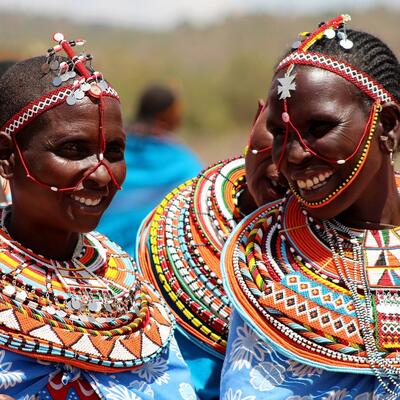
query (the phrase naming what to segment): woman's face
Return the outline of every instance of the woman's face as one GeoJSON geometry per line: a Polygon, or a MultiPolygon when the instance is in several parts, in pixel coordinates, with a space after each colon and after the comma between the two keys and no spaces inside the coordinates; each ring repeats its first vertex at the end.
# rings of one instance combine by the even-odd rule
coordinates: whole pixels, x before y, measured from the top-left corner
{"type": "MultiPolygon", "coordinates": [[[[99,140],[99,107],[86,97],[73,106],[63,104],[49,111],[17,136],[26,163],[32,176],[47,184],[61,188],[75,186],[85,173],[98,164],[99,140]]],[[[13,210],[24,214],[27,222],[44,229],[47,227],[66,232],[88,232],[96,227],[102,214],[106,210],[117,190],[103,164],[83,181],[83,187],[71,192],[55,192],[39,185],[27,178],[19,158],[15,153],[15,166],[11,182],[13,202],[13,210]]],[[[105,98],[104,127],[106,146],[103,159],[115,176],[116,181],[120,184],[124,181],[126,170],[124,157],[125,139],[119,103],[115,98],[105,98]]]]}
{"type": "MultiPolygon", "coordinates": [[[[311,67],[296,67],[294,71],[296,88],[287,99],[288,111],[291,121],[300,133],[304,141],[318,154],[329,160],[337,160],[344,159],[353,153],[364,131],[371,109],[363,102],[358,90],[349,82],[334,73],[311,67]]],[[[314,156],[300,144],[298,136],[290,128],[286,146],[284,146],[285,124],[282,119],[284,101],[280,100],[277,91],[278,79],[283,77],[285,71],[280,71],[275,78],[269,96],[269,110],[267,118],[267,125],[274,137],[273,152],[274,160],[279,160],[283,151],[280,170],[297,194],[307,202],[318,202],[330,195],[349,177],[361,155],[365,140],[355,157],[342,164],[322,160],[314,156]]],[[[313,215],[320,218],[331,218],[356,204],[374,183],[374,177],[381,167],[384,158],[378,142],[379,132],[375,132],[366,162],[355,180],[332,202],[321,207],[308,210],[313,215]]]]}
{"type": "Polygon", "coordinates": [[[286,189],[272,159],[272,151],[270,150],[260,152],[256,154],[252,153],[252,149],[265,149],[272,146],[273,138],[272,134],[268,130],[266,125],[267,111],[267,107],[264,107],[254,125],[250,143],[251,149],[249,149],[246,155],[245,162],[247,187],[257,206],[261,206],[269,202],[273,201],[282,197],[286,189]]]}

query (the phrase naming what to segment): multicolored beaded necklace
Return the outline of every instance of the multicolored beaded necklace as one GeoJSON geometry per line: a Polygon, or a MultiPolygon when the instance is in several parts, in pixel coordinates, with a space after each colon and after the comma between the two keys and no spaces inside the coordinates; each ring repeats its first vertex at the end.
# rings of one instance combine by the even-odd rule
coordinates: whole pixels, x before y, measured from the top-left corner
{"type": "Polygon", "coordinates": [[[0,209],[0,346],[9,350],[48,361],[63,362],[89,370],[105,372],[135,368],[156,357],[169,342],[173,331],[173,319],[152,287],[142,280],[132,259],[115,244],[102,235],[95,233],[82,235],[71,260],[63,262],[47,259],[25,248],[10,237],[5,227],[10,208],[0,209]]]}
{"type": "Polygon", "coordinates": [[[386,374],[399,376],[400,358],[399,345],[400,325],[400,298],[398,291],[400,284],[400,228],[378,231],[362,231],[352,230],[333,220],[321,222],[306,214],[293,194],[284,199],[259,209],[240,224],[227,241],[222,258],[222,266],[225,288],[235,306],[246,320],[265,341],[284,354],[306,364],[342,372],[374,373],[381,380],[386,374]]]}
{"type": "Polygon", "coordinates": [[[168,194],[154,213],[145,222],[140,233],[140,240],[138,260],[145,276],[159,289],[171,308],[177,319],[179,327],[183,333],[200,346],[217,355],[224,354],[228,330],[228,322],[231,309],[222,284],[219,262],[221,250],[228,235],[242,217],[237,205],[237,195],[244,183],[244,158],[239,158],[218,163],[201,172],[196,178],[188,181],[168,194]]]}

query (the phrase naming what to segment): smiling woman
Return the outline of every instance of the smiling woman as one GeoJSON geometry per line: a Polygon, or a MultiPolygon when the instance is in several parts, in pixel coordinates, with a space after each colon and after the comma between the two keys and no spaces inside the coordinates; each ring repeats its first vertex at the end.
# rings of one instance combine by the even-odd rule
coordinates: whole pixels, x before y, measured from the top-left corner
{"type": "Polygon", "coordinates": [[[370,34],[345,29],[350,16],[342,15],[320,25],[313,33],[301,33],[301,38],[279,64],[269,92],[266,123],[273,136],[272,154],[277,168],[287,181],[290,189],[283,199],[261,207],[237,226],[225,244],[221,258],[225,289],[233,305],[225,362],[222,374],[221,397],[296,399],[370,398],[395,399],[400,398],[400,320],[399,316],[400,264],[400,201],[393,164],[393,154],[398,148],[400,137],[400,68],[397,58],[386,45],[370,34]]]}
{"type": "Polygon", "coordinates": [[[10,181],[13,202],[0,212],[0,392],[16,398],[85,399],[111,398],[158,399],[180,398],[183,389],[195,396],[187,370],[173,336],[173,318],[156,291],[138,274],[134,261],[118,246],[99,233],[92,231],[124,180],[126,171],[124,156],[125,137],[117,92],[87,62],[91,58],[85,54],[75,55],[72,47],[82,44],[82,40],[66,41],[60,33],[54,35],[56,46],[50,49],[47,57],[37,57],[16,63],[0,80],[0,175],[10,181]],[[63,49],[67,57],[56,55],[63,49]]]}

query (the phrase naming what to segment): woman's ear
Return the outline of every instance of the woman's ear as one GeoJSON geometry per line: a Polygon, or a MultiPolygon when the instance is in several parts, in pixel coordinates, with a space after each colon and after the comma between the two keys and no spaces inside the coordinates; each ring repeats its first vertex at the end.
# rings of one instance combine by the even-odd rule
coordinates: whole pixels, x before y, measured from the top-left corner
{"type": "Polygon", "coordinates": [[[385,149],[388,153],[392,152],[396,152],[399,148],[400,144],[400,105],[393,103],[387,103],[382,106],[382,110],[380,114],[380,120],[379,124],[381,125],[382,131],[380,138],[383,145],[385,149]]]}
{"type": "Polygon", "coordinates": [[[13,175],[15,163],[15,159],[14,146],[11,136],[2,131],[0,133],[0,175],[6,179],[10,179],[13,175]]]}

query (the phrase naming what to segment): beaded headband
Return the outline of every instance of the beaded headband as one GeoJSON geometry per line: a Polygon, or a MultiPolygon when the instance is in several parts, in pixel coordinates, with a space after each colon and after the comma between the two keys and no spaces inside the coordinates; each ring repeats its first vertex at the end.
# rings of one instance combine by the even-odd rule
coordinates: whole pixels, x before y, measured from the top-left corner
{"type": "Polygon", "coordinates": [[[53,38],[58,44],[48,50],[46,61],[41,67],[41,71],[46,74],[52,71],[55,75],[52,84],[58,88],[45,94],[27,105],[7,121],[0,130],[11,136],[16,147],[19,156],[28,178],[37,184],[49,188],[54,191],[73,191],[82,187],[82,182],[91,174],[103,165],[105,167],[114,185],[119,189],[121,188],[108,165],[104,162],[105,140],[103,117],[104,119],[104,97],[110,97],[120,100],[117,92],[103,79],[103,75],[99,72],[94,70],[91,64],[87,67],[86,62],[91,61],[93,56],[86,54],[77,55],[73,50],[73,46],[82,46],[85,42],[84,40],[66,41],[62,33],[54,33],[53,38]],[[100,150],[98,154],[98,164],[85,173],[75,186],[62,188],[42,182],[31,174],[16,140],[16,134],[26,126],[45,112],[63,103],[73,106],[78,100],[82,100],[86,95],[99,100],[100,126],[100,150]],[[56,56],[62,49],[68,57],[66,61],[60,61],[56,56]],[[76,77],[73,83],[60,87],[61,83],[76,77]]]}

